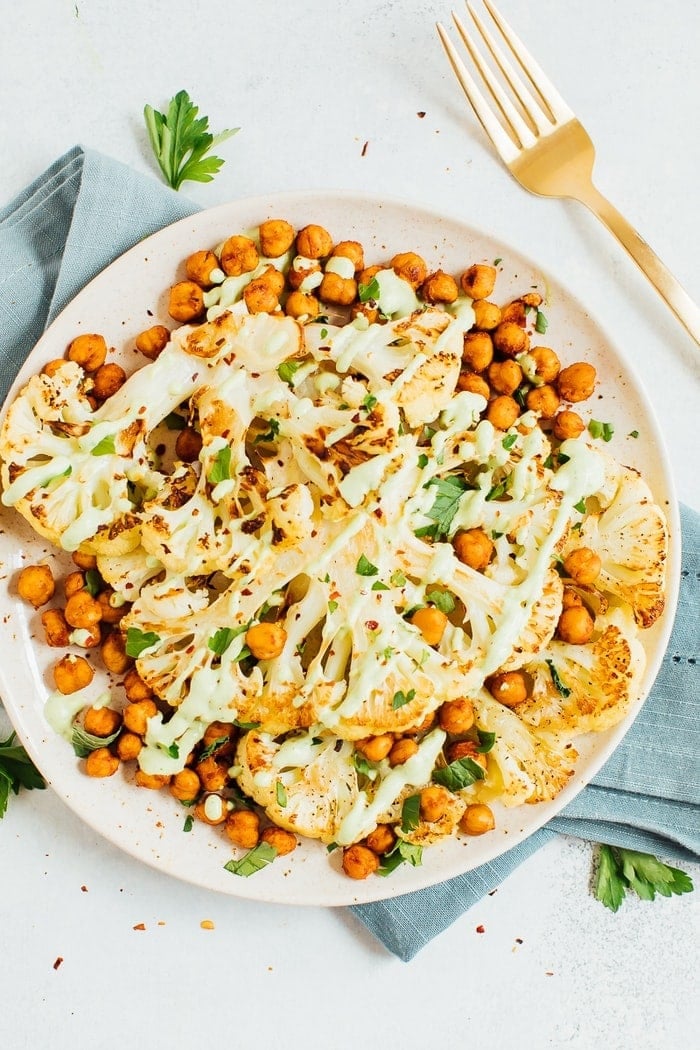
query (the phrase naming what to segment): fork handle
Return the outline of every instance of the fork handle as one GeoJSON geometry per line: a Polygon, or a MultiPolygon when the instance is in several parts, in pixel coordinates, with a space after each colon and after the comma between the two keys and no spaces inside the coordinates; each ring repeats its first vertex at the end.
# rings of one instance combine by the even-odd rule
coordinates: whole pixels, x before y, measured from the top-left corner
{"type": "Polygon", "coordinates": [[[659,293],[699,346],[700,344],[700,309],[648,244],[623,216],[594,186],[590,185],[576,194],[576,198],[593,212],[619,241],[659,293]]]}

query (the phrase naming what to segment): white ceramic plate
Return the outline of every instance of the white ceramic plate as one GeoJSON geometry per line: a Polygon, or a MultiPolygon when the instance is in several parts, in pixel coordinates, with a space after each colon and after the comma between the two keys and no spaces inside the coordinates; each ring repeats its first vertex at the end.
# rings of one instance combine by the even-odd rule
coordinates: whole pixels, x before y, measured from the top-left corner
{"type": "MultiPolygon", "coordinates": [[[[648,657],[644,694],[652,685],[668,640],[677,596],[680,538],[677,508],[663,441],[649,402],[627,362],[579,301],[527,258],[460,221],[404,202],[381,200],[353,193],[280,194],[223,205],[183,220],[136,245],[91,282],[52,324],[31,354],[10,392],[8,401],[46,361],[63,355],[68,342],[81,332],[101,332],[120,351],[127,370],[143,360],[133,348],[133,337],[157,321],[171,325],[166,312],[167,288],[183,275],[181,262],[194,250],[215,246],[228,236],[273,217],[285,217],[297,228],[314,221],[327,227],[335,239],[358,239],[364,244],[368,263],[385,261],[398,251],[417,250],[429,264],[457,274],[473,262],[503,259],[494,297],[500,303],[536,287],[546,296],[547,335],[541,341],[553,346],[566,364],[583,358],[597,366],[599,399],[583,405],[583,415],[614,423],[615,435],[609,449],[624,463],[641,468],[669,519],[671,539],[667,611],[643,639],[648,657]]],[[[346,878],[340,868],[340,851],[329,855],[324,845],[304,840],[297,850],[248,879],[229,874],[223,867],[232,854],[222,830],[197,823],[190,834],[182,834],[186,811],[165,792],[151,792],[133,787],[120,772],[105,781],[86,778],[69,745],[50,730],[43,717],[43,704],[52,687],[50,669],[58,654],[44,644],[39,615],[16,596],[16,575],[24,564],[47,560],[60,576],[71,562],[30,531],[18,514],[2,509],[0,524],[0,643],[4,655],[0,665],[0,686],[7,711],[30,755],[54,789],[79,817],[117,846],[159,870],[195,884],[242,897],[293,904],[344,905],[390,897],[442,881],[495,858],[542,826],[592,778],[619,742],[636,712],[611,732],[576,741],[581,756],[575,777],[553,803],[497,811],[497,830],[483,838],[453,839],[426,850],[422,868],[403,865],[388,878],[372,877],[360,883],[346,878]]]]}

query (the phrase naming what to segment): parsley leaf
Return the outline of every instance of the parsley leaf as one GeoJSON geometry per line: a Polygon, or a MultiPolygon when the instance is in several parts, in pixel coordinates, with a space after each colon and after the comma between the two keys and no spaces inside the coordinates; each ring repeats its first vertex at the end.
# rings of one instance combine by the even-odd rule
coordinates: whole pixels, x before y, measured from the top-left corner
{"type": "Polygon", "coordinates": [[[653,901],[657,893],[666,897],[683,894],[694,890],[692,879],[683,871],[665,864],[652,855],[628,849],[601,844],[599,848],[598,869],[594,887],[594,896],[614,913],[619,909],[628,889],[633,889],[641,899],[653,901]]]}
{"type": "Polygon", "coordinates": [[[424,453],[419,455],[418,460],[418,464],[419,468],[424,469],[428,465],[429,461],[429,457],[424,453]]]}
{"type": "Polygon", "coordinates": [[[165,416],[163,422],[168,430],[175,431],[180,431],[186,428],[187,422],[183,416],[175,412],[171,412],[165,416]]]}
{"type": "Polygon", "coordinates": [[[366,577],[374,576],[378,574],[378,568],[369,561],[364,554],[362,554],[358,560],[355,571],[359,575],[366,577]]]}
{"type": "Polygon", "coordinates": [[[505,436],[502,440],[502,447],[506,450],[510,450],[516,442],[518,437],[518,433],[513,433],[505,436]]]}
{"type": "Polygon", "coordinates": [[[362,400],[362,406],[369,414],[377,403],[377,399],[374,395],[370,393],[362,400]]]}
{"type": "Polygon", "coordinates": [[[269,429],[264,433],[257,436],[254,440],[253,444],[268,443],[274,441],[279,436],[280,428],[280,422],[276,419],[272,418],[267,420],[269,429]]]}
{"type": "Polygon", "coordinates": [[[90,450],[90,454],[94,457],[111,454],[115,454],[115,435],[106,435],[90,450]]]}
{"type": "Polygon", "coordinates": [[[249,624],[245,624],[236,628],[224,627],[218,629],[208,641],[208,648],[217,655],[221,656],[228,649],[234,638],[248,630],[249,624]]]}
{"type": "Polygon", "coordinates": [[[551,660],[547,659],[545,662],[549,668],[553,683],[560,695],[566,698],[571,695],[571,689],[566,686],[560,677],[558,672],[551,660]]]}
{"type": "Polygon", "coordinates": [[[277,780],[275,788],[276,798],[277,804],[282,808],[287,807],[287,793],[284,785],[281,780],[277,780]]]}
{"type": "Polygon", "coordinates": [[[479,744],[476,749],[478,753],[485,754],[492,750],[496,740],[496,733],[479,729],[477,729],[479,744]]]}
{"type": "Polygon", "coordinates": [[[238,860],[231,860],[224,865],[225,870],[242,877],[248,877],[261,870],[274,861],[277,855],[277,849],[266,842],[262,841],[238,860]]]}
{"type": "Polygon", "coordinates": [[[329,600],[327,604],[328,611],[331,615],[335,612],[338,607],[338,602],[334,600],[329,600]]]}
{"type": "Polygon", "coordinates": [[[453,762],[443,768],[434,770],[432,776],[433,782],[442,785],[454,792],[468,786],[485,777],[485,771],[481,765],[468,757],[464,757],[453,762]]]}
{"type": "Polygon", "coordinates": [[[455,601],[452,595],[449,591],[440,591],[434,590],[426,593],[426,601],[430,603],[447,615],[454,611],[455,607],[455,601]]]}
{"type": "Polygon", "coordinates": [[[405,799],[402,806],[401,817],[401,829],[404,833],[409,832],[417,828],[420,822],[420,806],[421,798],[420,794],[415,794],[405,799]]]}
{"type": "Polygon", "coordinates": [[[119,729],[112,734],[105,737],[97,736],[88,732],[79,724],[72,725],[71,742],[75,755],[80,758],[86,758],[91,752],[103,747],[108,747],[117,737],[120,731],[119,729]]]}
{"type": "Polygon", "coordinates": [[[371,780],[377,779],[378,771],[378,767],[376,763],[372,762],[361,752],[357,750],[353,752],[353,763],[357,772],[371,780]]]}
{"type": "Polygon", "coordinates": [[[226,735],[218,737],[205,747],[200,754],[197,761],[201,762],[215,754],[220,748],[229,743],[230,738],[226,735]]]}
{"type": "Polygon", "coordinates": [[[388,586],[380,581],[376,581],[372,584],[371,591],[385,591],[390,589],[388,586]]]}
{"type": "Polygon", "coordinates": [[[282,362],[277,368],[277,372],[280,379],[292,386],[293,377],[301,365],[298,362],[291,360],[282,362]]]}
{"type": "Polygon", "coordinates": [[[420,845],[415,845],[399,838],[396,845],[389,853],[384,856],[382,863],[378,870],[378,874],[382,876],[388,876],[402,863],[407,862],[416,867],[422,865],[422,855],[423,847],[420,845]]]}
{"type": "Polygon", "coordinates": [[[194,820],[192,815],[187,815],[183,825],[183,832],[187,833],[191,832],[194,824],[194,820]]]}
{"type": "Polygon", "coordinates": [[[614,433],[614,428],[612,424],[591,419],[588,425],[588,430],[590,434],[594,439],[601,438],[607,443],[611,440],[614,433]]]}
{"type": "Polygon", "coordinates": [[[127,655],[136,658],[140,656],[145,650],[154,646],[161,640],[159,636],[153,632],[143,632],[137,628],[129,627],[127,630],[125,649],[127,655]]]}
{"type": "Polygon", "coordinates": [[[380,294],[380,288],[378,280],[374,277],[367,285],[359,284],[358,289],[358,298],[361,303],[366,303],[377,300],[380,294]]]}
{"type": "Polygon", "coordinates": [[[391,705],[393,710],[397,710],[409,703],[415,698],[416,693],[415,689],[410,689],[407,694],[400,690],[394,694],[391,705]]]}
{"type": "Polygon", "coordinates": [[[16,735],[13,731],[6,740],[0,742],[0,819],[5,815],[11,790],[15,795],[19,793],[20,788],[30,789],[42,789],[46,786],[42,777],[36,769],[23,746],[15,743],[16,735]]]}
{"type": "Polygon", "coordinates": [[[184,181],[210,182],[224,163],[223,159],[211,154],[210,150],[235,134],[239,129],[226,129],[216,135],[210,134],[208,117],[198,117],[198,107],[193,104],[187,92],[181,89],[170,101],[165,115],[147,104],[144,108],[144,117],[152,149],[165,180],[174,189],[178,191],[184,181]]]}
{"type": "Polygon", "coordinates": [[[426,516],[433,521],[435,525],[422,527],[416,530],[415,535],[419,537],[427,536],[435,539],[448,534],[453,519],[457,511],[461,498],[468,487],[467,483],[463,478],[456,476],[449,476],[445,478],[432,478],[425,487],[430,488],[434,487],[437,491],[435,501],[432,507],[426,512],[426,516]]]}
{"type": "Polygon", "coordinates": [[[85,588],[94,599],[100,592],[102,588],[102,579],[97,569],[88,569],[85,574],[85,588]]]}
{"type": "Polygon", "coordinates": [[[535,327],[535,331],[539,334],[545,334],[548,326],[548,321],[544,314],[538,309],[536,314],[535,327]]]}
{"type": "Polygon", "coordinates": [[[216,453],[212,467],[208,475],[208,480],[213,486],[231,478],[230,468],[231,456],[231,450],[230,446],[224,446],[216,453]]]}

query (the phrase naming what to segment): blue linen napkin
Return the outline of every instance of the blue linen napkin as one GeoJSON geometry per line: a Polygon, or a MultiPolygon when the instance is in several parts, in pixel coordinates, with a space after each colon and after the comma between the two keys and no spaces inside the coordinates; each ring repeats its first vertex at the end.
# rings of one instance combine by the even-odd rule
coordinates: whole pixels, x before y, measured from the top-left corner
{"type": "MultiPolygon", "coordinates": [[[[700,722],[698,659],[700,644],[700,515],[682,508],[683,557],[680,601],[672,636],[660,673],[639,717],[604,768],[558,817],[500,858],[440,885],[385,901],[354,907],[352,912],[392,952],[406,961],[493,888],[555,833],[653,852],[668,859],[694,861],[700,854],[700,780],[699,776],[700,722]]],[[[164,226],[197,210],[196,205],[161,185],[96,152],[74,146],[0,213],[0,399],[4,398],[12,379],[46,326],[93,276],[135,243],[164,226]]]]}

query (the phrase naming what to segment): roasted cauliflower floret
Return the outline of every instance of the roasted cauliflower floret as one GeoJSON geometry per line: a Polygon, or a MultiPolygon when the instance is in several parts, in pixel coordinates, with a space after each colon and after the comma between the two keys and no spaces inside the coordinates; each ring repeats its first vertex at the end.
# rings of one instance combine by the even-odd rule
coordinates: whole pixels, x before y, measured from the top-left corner
{"type": "Polygon", "coordinates": [[[558,743],[557,739],[537,732],[523,722],[516,711],[504,706],[482,691],[475,703],[479,725],[483,730],[497,734],[495,742],[489,754],[490,763],[495,767],[499,779],[498,796],[507,807],[550,800],[557,796],[573,774],[577,753],[570,745],[558,743]]]}
{"type": "Polygon", "coordinates": [[[603,731],[619,723],[639,696],[640,681],[645,662],[644,649],[634,634],[634,627],[622,611],[618,609],[598,619],[596,638],[586,645],[572,645],[554,640],[547,649],[547,661],[540,659],[525,666],[533,681],[532,694],[517,707],[518,716],[534,728],[551,733],[565,733],[572,736],[592,731],[603,731]]]}
{"type": "Polygon", "coordinates": [[[237,749],[236,762],[242,769],[237,781],[243,791],[264,808],[267,815],[275,824],[288,830],[325,842],[332,842],[358,795],[357,773],[352,761],[352,746],[346,743],[336,750],[336,738],[326,735],[321,737],[310,734],[289,737],[281,743],[268,733],[250,731],[243,736],[237,749]]]}
{"type": "Polygon", "coordinates": [[[435,786],[433,790],[442,794],[442,814],[435,820],[420,819],[416,827],[407,831],[397,827],[397,836],[415,845],[428,846],[442,839],[454,834],[466,807],[464,799],[443,787],[435,786]]]}
{"type": "Polygon", "coordinates": [[[600,514],[591,514],[584,520],[579,534],[569,544],[570,549],[580,546],[590,547],[602,559],[602,568],[595,587],[628,603],[633,610],[636,623],[643,628],[651,626],[662,613],[664,605],[665,569],[667,553],[667,530],[664,516],[660,508],[654,503],[649,487],[636,471],[625,467],[620,473],[616,494],[607,508],[600,514]]]}

